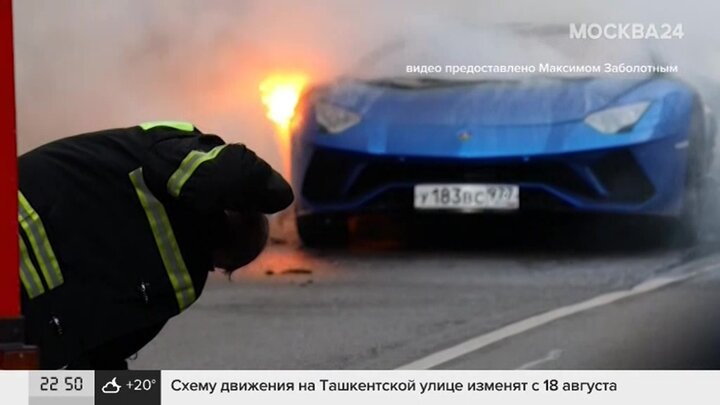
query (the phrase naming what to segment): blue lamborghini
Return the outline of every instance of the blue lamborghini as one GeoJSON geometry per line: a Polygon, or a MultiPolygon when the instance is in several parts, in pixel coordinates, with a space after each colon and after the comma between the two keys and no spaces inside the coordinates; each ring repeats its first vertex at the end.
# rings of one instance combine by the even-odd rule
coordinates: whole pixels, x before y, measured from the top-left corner
{"type": "Polygon", "coordinates": [[[588,76],[541,76],[462,80],[456,78],[404,75],[370,78],[342,78],[330,84],[309,89],[298,106],[292,140],[292,181],[297,194],[297,222],[301,239],[309,246],[340,239],[347,230],[348,215],[376,212],[388,214],[446,212],[459,215],[536,212],[570,212],[647,215],[683,219],[695,209],[700,180],[711,164],[715,123],[695,88],[667,74],[638,77],[588,76]]]}

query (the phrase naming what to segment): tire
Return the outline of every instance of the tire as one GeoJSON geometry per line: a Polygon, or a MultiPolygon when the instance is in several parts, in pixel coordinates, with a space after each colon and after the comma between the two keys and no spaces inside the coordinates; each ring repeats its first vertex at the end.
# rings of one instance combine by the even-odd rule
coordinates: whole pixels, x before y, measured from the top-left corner
{"type": "Polygon", "coordinates": [[[688,154],[688,163],[682,211],[677,221],[676,231],[677,239],[682,245],[689,246],[697,244],[702,238],[704,227],[705,229],[707,197],[710,180],[707,174],[711,166],[714,143],[714,133],[709,136],[704,135],[706,130],[704,120],[694,115],[690,130],[690,136],[696,139],[690,143],[688,154]]]}
{"type": "Polygon", "coordinates": [[[306,215],[297,217],[297,223],[298,233],[302,242],[305,247],[315,248],[330,247],[342,247],[347,244],[349,232],[347,219],[343,216],[325,215],[306,215]]]}
{"type": "Polygon", "coordinates": [[[676,219],[675,234],[677,242],[682,246],[688,247],[697,244],[700,239],[702,220],[702,205],[703,198],[702,185],[698,183],[688,181],[685,191],[682,212],[679,218],[676,219]]]}

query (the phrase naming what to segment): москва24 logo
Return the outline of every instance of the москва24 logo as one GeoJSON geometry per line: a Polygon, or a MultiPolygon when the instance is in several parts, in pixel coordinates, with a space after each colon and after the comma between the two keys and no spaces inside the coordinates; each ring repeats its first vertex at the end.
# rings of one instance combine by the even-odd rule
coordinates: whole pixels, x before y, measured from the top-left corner
{"type": "Polygon", "coordinates": [[[606,24],[590,23],[581,23],[581,24],[569,23],[569,35],[570,39],[630,39],[637,40],[658,39],[662,40],[677,39],[681,39],[685,36],[682,24],[668,24],[670,23],[656,24],[626,23],[610,23],[606,24]]]}

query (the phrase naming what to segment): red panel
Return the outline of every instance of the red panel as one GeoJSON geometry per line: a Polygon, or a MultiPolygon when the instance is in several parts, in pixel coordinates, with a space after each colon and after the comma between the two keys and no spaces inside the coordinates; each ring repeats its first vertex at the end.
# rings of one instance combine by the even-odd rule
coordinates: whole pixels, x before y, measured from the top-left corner
{"type": "Polygon", "coordinates": [[[16,318],[20,313],[20,293],[18,269],[17,208],[17,165],[15,107],[13,60],[12,15],[12,0],[0,0],[0,318],[16,318]]]}
{"type": "Polygon", "coordinates": [[[6,350],[0,349],[0,370],[37,370],[39,367],[39,353],[35,347],[22,346],[6,350]]]}

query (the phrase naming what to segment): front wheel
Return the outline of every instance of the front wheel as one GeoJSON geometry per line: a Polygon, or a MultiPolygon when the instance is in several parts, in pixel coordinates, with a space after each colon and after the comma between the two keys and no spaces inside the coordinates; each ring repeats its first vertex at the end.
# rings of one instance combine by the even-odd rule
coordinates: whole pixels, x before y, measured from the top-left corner
{"type": "Polygon", "coordinates": [[[705,116],[701,113],[705,110],[701,107],[697,107],[693,115],[689,131],[690,135],[690,145],[687,160],[688,161],[682,211],[680,216],[676,222],[678,239],[682,244],[689,245],[696,244],[704,238],[708,230],[708,222],[713,220],[708,207],[710,195],[716,193],[716,187],[712,178],[708,175],[712,165],[715,140],[714,118],[705,116]]]}
{"type": "Polygon", "coordinates": [[[347,244],[349,231],[347,219],[343,216],[333,215],[304,215],[297,217],[297,223],[298,233],[304,246],[309,247],[341,247],[347,244]]]}
{"type": "Polygon", "coordinates": [[[681,214],[677,221],[678,239],[682,244],[693,245],[701,240],[704,232],[707,228],[708,216],[708,195],[713,189],[713,181],[708,175],[710,161],[708,156],[711,152],[710,148],[713,144],[705,145],[698,143],[691,143],[688,158],[688,166],[681,214]]]}
{"type": "Polygon", "coordinates": [[[700,233],[700,229],[702,222],[702,193],[699,185],[687,185],[686,188],[682,212],[679,218],[676,219],[676,239],[681,245],[692,246],[698,242],[700,233]]]}

